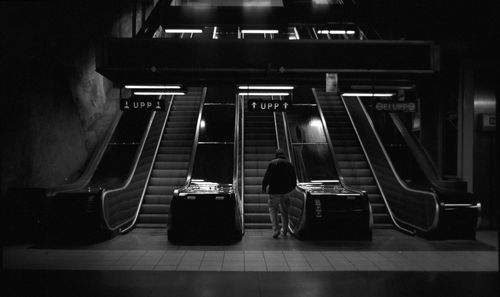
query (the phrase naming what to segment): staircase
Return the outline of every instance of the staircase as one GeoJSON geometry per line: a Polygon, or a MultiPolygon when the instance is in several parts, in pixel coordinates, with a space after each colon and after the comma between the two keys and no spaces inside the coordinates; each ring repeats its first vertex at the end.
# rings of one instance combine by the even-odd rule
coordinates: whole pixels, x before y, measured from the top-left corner
{"type": "Polygon", "coordinates": [[[136,227],[153,228],[166,228],[167,225],[169,209],[174,189],[184,186],[187,176],[200,105],[202,97],[202,88],[190,88],[185,96],[176,96],[171,109],[148,184],[137,222],[136,227]]]}
{"type": "Polygon", "coordinates": [[[244,130],[244,220],[246,229],[271,229],[271,225],[267,201],[269,195],[261,191],[262,180],[266,171],[269,162],[274,159],[274,155],[277,145],[274,124],[274,118],[272,113],[254,113],[248,112],[245,115],[244,130]]]}
{"type": "Polygon", "coordinates": [[[372,208],[374,225],[375,228],[392,228],[393,225],[384,201],[381,195],[368,163],[351,122],[340,97],[336,95],[327,95],[324,91],[316,89],[317,98],[323,112],[336,157],[338,162],[340,173],[344,178],[345,184],[354,188],[366,191],[372,208]]]}

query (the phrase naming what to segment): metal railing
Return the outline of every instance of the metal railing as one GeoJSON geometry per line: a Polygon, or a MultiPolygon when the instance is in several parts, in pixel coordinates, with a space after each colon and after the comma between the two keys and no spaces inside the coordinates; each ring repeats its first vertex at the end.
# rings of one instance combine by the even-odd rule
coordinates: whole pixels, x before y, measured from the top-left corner
{"type": "MultiPolygon", "coordinates": [[[[373,174],[382,196],[387,206],[391,218],[397,227],[406,232],[415,233],[412,231],[402,227],[400,223],[424,232],[428,232],[433,230],[437,227],[439,216],[439,205],[436,194],[432,192],[428,192],[409,188],[401,179],[397,173],[385,149],[381,140],[376,131],[373,123],[362,103],[359,97],[355,98],[351,98],[348,100],[354,100],[352,108],[355,108],[355,104],[359,106],[357,111],[352,110],[349,108],[345,98],[341,98],[357,136],[359,140],[373,174]],[[393,208],[397,205],[387,193],[392,190],[396,191],[398,189],[388,189],[380,184],[385,183],[378,175],[383,173],[378,172],[377,167],[370,158],[373,152],[367,150],[364,143],[361,139],[359,127],[356,126],[356,122],[353,118],[352,112],[359,112],[366,118],[369,129],[363,126],[363,130],[371,130],[377,144],[380,149],[384,159],[390,168],[390,173],[398,183],[399,188],[405,192],[405,201],[410,198],[408,194],[414,194],[413,200],[417,202],[425,197],[429,198],[432,203],[432,210],[428,209],[433,213],[427,213],[424,208],[424,220],[428,215],[432,218],[430,223],[426,222],[426,226],[419,225],[415,222],[408,221],[408,218],[404,219],[398,214],[394,212],[402,212],[393,208]]],[[[384,179],[391,178],[383,174],[384,179]]]]}
{"type": "Polygon", "coordinates": [[[191,152],[190,162],[188,172],[186,179],[185,184],[182,188],[184,188],[188,187],[191,181],[192,174],[194,167],[194,163],[196,155],[197,148],[200,131],[202,116],[207,89],[205,86],[202,91],[202,98],[200,103],[200,107],[198,111],[198,116],[196,130],[191,152]]]}
{"type": "Polygon", "coordinates": [[[159,149],[165,128],[169,118],[171,111],[175,98],[175,96],[172,96],[169,105],[165,118],[163,122],[160,134],[155,150],[150,167],[149,168],[145,184],[143,188],[138,206],[132,221],[129,226],[124,228],[120,230],[121,233],[125,233],[132,229],[136,222],[138,218],[144,199],[144,198],[151,175],[154,165],[159,149]]]}
{"type": "Polygon", "coordinates": [[[122,223],[117,226],[111,226],[109,219],[107,205],[107,196],[114,192],[120,191],[126,188],[130,183],[133,177],[135,172],[146,141],[148,135],[152,124],[156,116],[156,112],[153,112],[146,129],[141,139],[140,144],[133,161],[132,169],[128,175],[128,176],[124,183],[120,187],[102,191],[101,200],[101,204],[104,222],[108,229],[112,231],[117,230],[123,223],[127,223],[127,221],[122,223]]]}

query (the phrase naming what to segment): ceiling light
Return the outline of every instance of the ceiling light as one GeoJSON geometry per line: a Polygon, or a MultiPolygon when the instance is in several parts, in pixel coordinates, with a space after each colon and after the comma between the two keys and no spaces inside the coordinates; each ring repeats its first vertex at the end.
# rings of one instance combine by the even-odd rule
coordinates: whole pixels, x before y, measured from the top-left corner
{"type": "Polygon", "coordinates": [[[169,91],[171,92],[134,92],[134,95],[146,96],[153,95],[184,95],[187,93],[183,92],[169,91]]]}
{"type": "Polygon", "coordinates": [[[391,97],[395,95],[391,93],[390,93],[343,93],[342,96],[347,97],[391,97]]]}
{"type": "Polygon", "coordinates": [[[237,94],[241,96],[288,96],[289,94],[290,93],[282,92],[241,92],[237,94]]]}
{"type": "Polygon", "coordinates": [[[292,86],[254,86],[248,85],[246,86],[239,86],[237,87],[241,90],[291,90],[295,88],[292,86]]]}
{"type": "Polygon", "coordinates": [[[128,89],[181,89],[181,86],[179,85],[125,85],[125,88],[128,89]]]}
{"type": "Polygon", "coordinates": [[[202,33],[202,29],[164,29],[165,33],[202,33]]]}
{"type": "Polygon", "coordinates": [[[316,32],[319,34],[326,34],[339,35],[343,35],[348,34],[346,35],[351,35],[355,34],[355,31],[351,30],[320,30],[316,32]]]}
{"type": "Polygon", "coordinates": [[[241,33],[246,34],[276,34],[280,31],[276,30],[259,30],[248,29],[244,30],[241,30],[241,33]]]}

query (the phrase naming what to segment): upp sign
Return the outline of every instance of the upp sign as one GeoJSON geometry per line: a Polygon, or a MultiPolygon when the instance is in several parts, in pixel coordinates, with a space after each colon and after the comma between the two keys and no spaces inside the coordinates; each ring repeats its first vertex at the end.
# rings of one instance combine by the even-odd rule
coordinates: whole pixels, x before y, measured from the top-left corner
{"type": "Polygon", "coordinates": [[[138,99],[130,100],[132,99],[122,99],[120,102],[120,109],[124,111],[164,111],[165,109],[165,101],[161,99],[148,100],[138,99]]]}
{"type": "Polygon", "coordinates": [[[285,112],[290,110],[292,106],[292,105],[291,101],[283,101],[271,100],[255,99],[252,99],[248,100],[248,110],[251,111],[256,111],[260,112],[260,111],[264,112],[268,111],[273,112],[285,112]]]}

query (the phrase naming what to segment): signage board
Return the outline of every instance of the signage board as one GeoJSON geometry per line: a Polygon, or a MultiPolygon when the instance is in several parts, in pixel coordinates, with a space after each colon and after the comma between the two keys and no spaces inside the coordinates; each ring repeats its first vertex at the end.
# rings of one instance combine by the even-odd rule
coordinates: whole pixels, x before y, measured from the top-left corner
{"type": "Polygon", "coordinates": [[[123,111],[165,111],[165,99],[138,99],[137,97],[133,99],[120,99],[120,109],[123,111]]]}
{"type": "Polygon", "coordinates": [[[249,98],[247,108],[248,106],[248,111],[263,112],[285,112],[290,110],[292,106],[292,102],[288,100],[279,101],[277,100],[252,99],[251,98],[250,100],[249,98]]]}
{"type": "Polygon", "coordinates": [[[375,102],[374,107],[375,111],[384,112],[416,112],[416,103],[414,102],[401,102],[381,101],[379,102],[375,102]]]}
{"type": "Polygon", "coordinates": [[[325,91],[328,93],[338,93],[338,74],[336,73],[326,73],[325,84],[325,91]]]}

